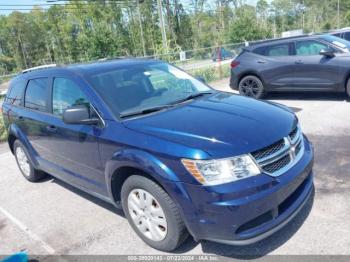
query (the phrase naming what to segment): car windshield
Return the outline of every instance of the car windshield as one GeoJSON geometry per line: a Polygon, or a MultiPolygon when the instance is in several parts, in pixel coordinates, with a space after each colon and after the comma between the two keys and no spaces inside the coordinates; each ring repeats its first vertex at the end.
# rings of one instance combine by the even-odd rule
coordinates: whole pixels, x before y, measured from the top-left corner
{"type": "Polygon", "coordinates": [[[350,48],[350,42],[341,38],[331,35],[323,35],[321,38],[325,40],[346,51],[349,52],[350,48]]]}
{"type": "Polygon", "coordinates": [[[166,63],[143,63],[121,68],[101,73],[93,74],[88,76],[88,80],[110,108],[113,113],[118,117],[140,114],[159,110],[184,101],[187,99],[193,99],[203,94],[214,92],[209,87],[198,80],[179,69],[166,63]]]}

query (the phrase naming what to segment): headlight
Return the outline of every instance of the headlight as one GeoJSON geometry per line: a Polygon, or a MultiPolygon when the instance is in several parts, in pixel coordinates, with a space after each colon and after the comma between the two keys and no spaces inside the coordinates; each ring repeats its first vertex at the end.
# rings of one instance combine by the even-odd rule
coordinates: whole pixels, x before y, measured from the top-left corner
{"type": "Polygon", "coordinates": [[[249,177],[257,175],[261,173],[258,167],[249,155],[242,155],[236,157],[214,160],[196,160],[182,159],[183,164],[190,174],[196,178],[199,182],[205,185],[215,185],[222,184],[235,181],[249,177]]]}

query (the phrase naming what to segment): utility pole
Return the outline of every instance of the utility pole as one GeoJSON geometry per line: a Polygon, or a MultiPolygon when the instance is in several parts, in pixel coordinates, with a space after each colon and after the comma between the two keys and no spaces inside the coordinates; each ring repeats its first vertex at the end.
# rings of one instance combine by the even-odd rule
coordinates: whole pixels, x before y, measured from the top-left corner
{"type": "Polygon", "coordinates": [[[305,4],[304,0],[303,0],[302,11],[302,28],[304,31],[305,21],[305,13],[304,15],[305,11],[305,4]]]}
{"type": "Polygon", "coordinates": [[[162,7],[162,0],[157,0],[158,5],[158,9],[160,24],[162,36],[162,41],[164,50],[168,53],[167,40],[166,33],[164,25],[164,21],[162,7]]]}
{"type": "Polygon", "coordinates": [[[146,53],[145,44],[143,30],[141,18],[140,7],[140,2],[139,0],[137,1],[138,15],[139,24],[140,28],[141,40],[143,51],[143,55],[146,56],[146,53]]]}
{"type": "Polygon", "coordinates": [[[339,30],[340,26],[340,0],[338,0],[337,7],[337,27],[339,30]]]}

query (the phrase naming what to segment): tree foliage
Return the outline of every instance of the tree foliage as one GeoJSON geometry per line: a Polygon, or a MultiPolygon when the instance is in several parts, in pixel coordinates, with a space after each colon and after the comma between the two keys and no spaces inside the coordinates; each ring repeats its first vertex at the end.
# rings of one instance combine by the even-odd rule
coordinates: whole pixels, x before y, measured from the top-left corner
{"type": "MultiPolygon", "coordinates": [[[[158,0],[128,1],[93,0],[72,0],[59,5],[54,5],[48,8],[37,6],[29,12],[23,12],[15,11],[8,15],[0,15],[0,74],[4,74],[25,68],[46,63],[71,63],[108,57],[131,56],[151,56],[169,52],[216,46],[229,43],[269,38],[277,36],[283,31],[303,28],[305,32],[316,32],[333,29],[338,26],[337,6],[338,0],[258,0],[255,6],[249,5],[243,0],[162,0],[163,12],[167,41],[167,48],[163,48],[158,5],[158,0]]],[[[339,10],[339,27],[350,24],[350,0],[342,0],[339,10]]]]}

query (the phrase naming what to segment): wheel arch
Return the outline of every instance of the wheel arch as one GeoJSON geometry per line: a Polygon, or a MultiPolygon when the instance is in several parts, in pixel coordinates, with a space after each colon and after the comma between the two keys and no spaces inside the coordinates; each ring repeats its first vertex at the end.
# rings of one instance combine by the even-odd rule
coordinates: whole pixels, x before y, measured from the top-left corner
{"type": "Polygon", "coordinates": [[[264,86],[264,88],[266,88],[266,84],[265,82],[259,73],[255,71],[251,70],[252,71],[247,71],[241,74],[238,79],[238,87],[240,83],[243,78],[247,76],[251,76],[251,75],[256,77],[259,78],[260,82],[261,80],[264,86]]]}
{"type": "Polygon", "coordinates": [[[350,70],[348,70],[345,75],[345,77],[343,82],[342,89],[340,90],[346,91],[347,89],[347,85],[350,80],[350,70]]]}
{"type": "Polygon", "coordinates": [[[13,133],[10,133],[8,136],[8,144],[10,149],[12,153],[13,155],[14,153],[14,143],[17,138],[13,133]]]}
{"type": "Polygon", "coordinates": [[[13,155],[14,153],[14,143],[17,139],[18,140],[22,143],[28,152],[29,156],[29,159],[34,167],[34,168],[39,169],[39,164],[36,158],[37,154],[33,147],[32,147],[30,143],[19,127],[15,124],[13,124],[9,126],[8,133],[8,144],[13,155]]]}
{"type": "Polygon", "coordinates": [[[121,188],[126,179],[133,174],[141,174],[159,185],[170,195],[172,195],[167,189],[165,185],[167,181],[179,181],[177,175],[161,161],[156,157],[147,152],[133,149],[125,149],[114,154],[111,160],[107,161],[105,175],[109,195],[114,204],[119,205],[121,188]]]}
{"type": "Polygon", "coordinates": [[[113,199],[114,203],[119,203],[121,199],[121,190],[124,183],[130,176],[138,174],[143,176],[151,180],[160,186],[164,190],[167,192],[160,182],[158,182],[154,177],[143,170],[141,169],[130,166],[122,166],[115,170],[111,176],[110,187],[111,185],[111,192],[113,199]]]}

